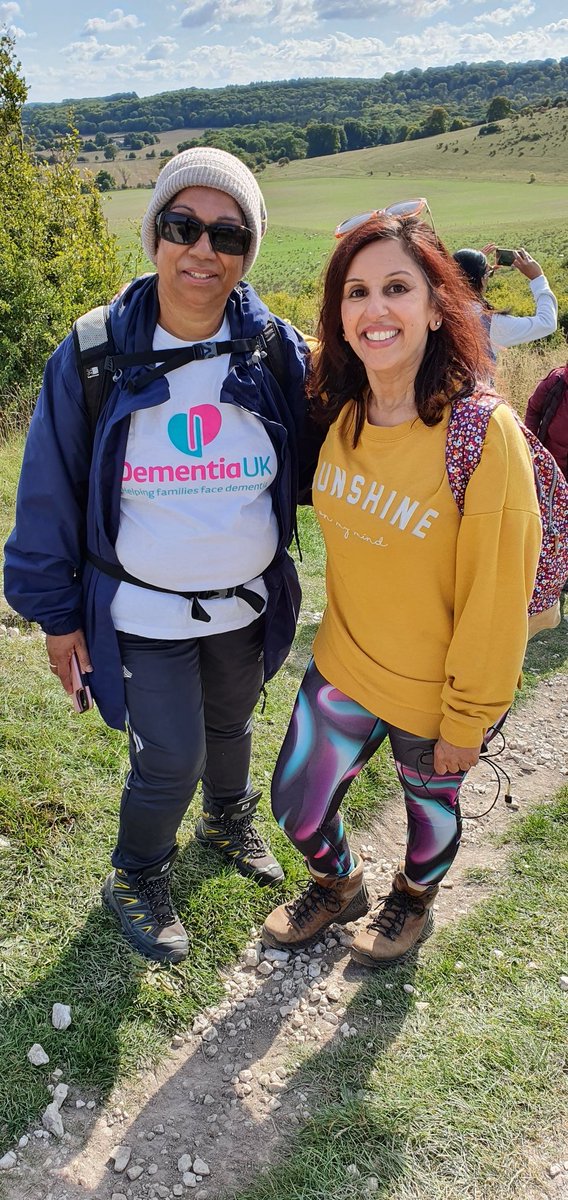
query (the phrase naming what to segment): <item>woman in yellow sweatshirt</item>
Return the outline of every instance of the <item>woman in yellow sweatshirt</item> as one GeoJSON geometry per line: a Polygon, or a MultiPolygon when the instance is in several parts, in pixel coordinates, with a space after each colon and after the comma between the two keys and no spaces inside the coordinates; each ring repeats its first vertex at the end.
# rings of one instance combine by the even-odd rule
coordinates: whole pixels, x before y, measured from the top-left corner
{"type": "MultiPolygon", "coordinates": [[[[432,901],[458,850],[461,830],[459,791],[465,775],[513,701],[527,641],[527,606],[532,592],[541,541],[541,524],[529,449],[507,404],[497,404],[491,414],[477,465],[466,487],[462,517],[447,476],[446,439],[452,406],[468,396],[485,403],[477,381],[491,372],[484,352],[485,334],[452,258],[426,222],[407,212],[411,204],[345,221],[326,273],[313,391],[328,428],[314,481],[313,500],[327,548],[327,606],[276,767],[272,806],[278,822],[305,857],[312,881],[297,901],[274,909],[264,925],[263,940],[274,947],[305,945],[330,924],[363,917],[370,909],[362,862],[350,852],[338,807],[352,780],[388,736],[405,798],[408,824],[406,857],[388,896],[354,940],[352,956],[370,966],[402,961],[432,930],[432,901]]],[[[476,440],[471,426],[459,437],[476,440]]]]}

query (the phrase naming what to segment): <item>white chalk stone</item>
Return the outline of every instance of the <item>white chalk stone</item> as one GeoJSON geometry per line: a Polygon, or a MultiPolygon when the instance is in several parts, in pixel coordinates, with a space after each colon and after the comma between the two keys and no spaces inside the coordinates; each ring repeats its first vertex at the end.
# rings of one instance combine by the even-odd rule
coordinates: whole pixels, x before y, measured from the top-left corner
{"type": "Polygon", "coordinates": [[[41,1045],[37,1043],[35,1043],[28,1052],[27,1057],[31,1064],[35,1066],[45,1065],[49,1063],[49,1057],[46,1053],[41,1045]]]}
{"type": "Polygon", "coordinates": [[[62,1120],[58,1105],[53,1101],[47,1107],[42,1115],[42,1123],[45,1129],[59,1138],[63,1138],[64,1129],[62,1120]]]}
{"type": "Polygon", "coordinates": [[[70,1025],[72,1021],[71,1010],[70,1006],[62,1003],[54,1003],[52,1010],[52,1024],[56,1030],[66,1030],[70,1025]]]}

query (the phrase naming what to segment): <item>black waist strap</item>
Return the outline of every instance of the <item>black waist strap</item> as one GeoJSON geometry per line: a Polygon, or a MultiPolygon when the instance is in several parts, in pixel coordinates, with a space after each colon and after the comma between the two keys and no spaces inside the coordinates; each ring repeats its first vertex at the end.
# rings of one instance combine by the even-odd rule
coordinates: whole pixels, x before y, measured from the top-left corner
{"type": "Polygon", "coordinates": [[[185,592],[158,586],[130,575],[120,564],[111,563],[88,551],[86,559],[100,571],[116,579],[145,589],[172,595],[177,595],[193,602],[191,615],[194,620],[208,622],[212,619],[198,601],[212,599],[238,597],[250,605],[256,613],[260,614],[265,608],[265,600],[257,593],[243,585],[239,585],[225,589],[185,592]]]}

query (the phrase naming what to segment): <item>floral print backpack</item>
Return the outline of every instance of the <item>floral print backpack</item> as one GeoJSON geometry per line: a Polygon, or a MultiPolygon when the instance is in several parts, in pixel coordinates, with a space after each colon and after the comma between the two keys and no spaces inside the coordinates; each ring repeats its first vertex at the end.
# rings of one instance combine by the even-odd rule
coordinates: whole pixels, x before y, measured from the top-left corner
{"type": "MultiPolygon", "coordinates": [[[[552,455],[514,413],[515,418],[530,448],[542,526],[542,542],[533,593],[529,605],[529,639],[544,628],[555,628],[561,621],[560,596],[564,584],[568,578],[568,485],[552,455]]],[[[504,402],[498,397],[484,394],[455,401],[452,405],[446,440],[446,469],[451,489],[459,511],[463,516],[467,484],[479,463],[490,418],[497,405],[504,402]]]]}

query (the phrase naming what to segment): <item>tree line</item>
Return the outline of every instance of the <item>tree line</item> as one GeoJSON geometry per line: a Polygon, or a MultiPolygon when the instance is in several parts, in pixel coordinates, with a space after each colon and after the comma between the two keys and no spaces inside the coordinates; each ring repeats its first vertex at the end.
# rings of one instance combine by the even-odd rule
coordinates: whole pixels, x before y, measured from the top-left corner
{"type": "MultiPolygon", "coordinates": [[[[178,151],[200,145],[215,146],[236,155],[253,170],[261,170],[269,161],[284,165],[293,159],[312,158],[421,138],[441,135],[468,127],[471,123],[461,117],[452,117],[444,106],[438,105],[431,109],[417,123],[399,120],[394,126],[348,117],[341,125],[330,122],[310,121],[305,128],[262,122],[252,129],[248,126],[238,126],[221,130],[209,128],[198,138],[185,139],[177,144],[178,151]]],[[[506,96],[496,96],[491,101],[482,122],[474,122],[479,128],[479,134],[499,132],[500,126],[495,122],[516,115],[511,101],[506,96]]],[[[116,157],[116,145],[111,142],[105,149],[106,158],[116,157]]],[[[160,153],[161,160],[169,157],[175,152],[164,148],[160,153]]],[[[568,105],[568,95],[555,99],[558,105],[568,105]]],[[[531,106],[531,111],[535,111],[538,106],[531,106]]],[[[132,151],[128,157],[136,157],[132,151]]],[[[146,157],[156,156],[149,152],[146,157]]]]}
{"type": "Polygon", "coordinates": [[[469,124],[483,120],[489,103],[495,96],[504,96],[517,108],[565,98],[568,94],[568,58],[518,63],[491,62],[471,65],[464,62],[451,66],[387,73],[379,79],[304,79],[206,89],[188,88],[140,98],[134,91],[97,99],[66,100],[56,104],[25,104],[22,115],[24,126],[40,144],[48,145],[68,131],[71,110],[73,123],[83,138],[95,138],[97,134],[157,134],[174,129],[219,129],[251,127],[261,123],[305,130],[313,123],[345,128],[345,121],[355,119],[370,128],[387,129],[394,141],[397,129],[409,120],[418,129],[432,107],[444,107],[451,121],[460,118],[469,124]]]}
{"type": "MultiPolygon", "coordinates": [[[[310,158],[356,150],[439,134],[463,128],[469,123],[459,117],[452,119],[444,106],[436,106],[415,125],[399,118],[394,123],[369,121],[351,117],[338,124],[327,121],[310,121],[305,127],[260,123],[252,129],[248,126],[238,126],[221,130],[209,128],[198,138],[189,138],[178,143],[177,149],[181,150],[199,145],[215,146],[235,154],[254,171],[269,162],[285,163],[295,159],[310,158]]],[[[168,151],[162,151],[162,157],[167,157],[168,151]]]]}

